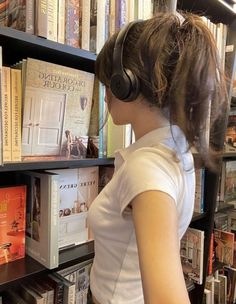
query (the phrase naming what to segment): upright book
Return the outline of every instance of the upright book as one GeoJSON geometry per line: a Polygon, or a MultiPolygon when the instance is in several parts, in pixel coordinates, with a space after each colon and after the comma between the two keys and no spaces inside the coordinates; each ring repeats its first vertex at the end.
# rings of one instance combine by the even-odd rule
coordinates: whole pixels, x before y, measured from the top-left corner
{"type": "Polygon", "coordinates": [[[24,257],[25,255],[25,221],[26,199],[26,186],[22,185],[23,186],[1,187],[0,190],[0,264],[11,262],[24,257]]]}
{"type": "Polygon", "coordinates": [[[48,172],[58,173],[59,179],[59,188],[60,202],[58,210],[59,214],[59,247],[60,249],[80,244],[89,240],[91,237],[89,228],[87,224],[87,217],[89,206],[98,194],[98,167],[90,167],[86,168],[72,169],[50,170],[48,172]]]}
{"type": "Polygon", "coordinates": [[[26,66],[26,73],[24,93],[23,127],[22,136],[22,155],[26,158],[38,157],[67,158],[82,158],[86,157],[87,143],[92,101],[94,78],[94,74],[63,66],[34,59],[28,58],[26,66]]]}
{"type": "Polygon", "coordinates": [[[204,244],[204,231],[192,228],[189,227],[186,232],[181,241],[181,249],[180,251],[181,255],[181,259],[184,275],[196,283],[201,284],[202,284],[203,278],[203,266],[204,244]]]}
{"type": "Polygon", "coordinates": [[[27,172],[18,173],[18,177],[23,183],[27,185],[27,198],[26,221],[26,253],[33,258],[49,269],[56,268],[58,264],[59,249],[58,248],[58,217],[59,195],[59,186],[58,175],[51,173],[42,173],[30,171],[25,171],[27,172]]]}

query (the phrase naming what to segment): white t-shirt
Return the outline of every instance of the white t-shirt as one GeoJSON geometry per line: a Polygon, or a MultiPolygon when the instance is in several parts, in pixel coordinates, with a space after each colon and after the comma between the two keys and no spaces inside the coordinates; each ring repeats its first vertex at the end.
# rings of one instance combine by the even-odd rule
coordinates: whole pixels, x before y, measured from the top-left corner
{"type": "Polygon", "coordinates": [[[115,156],[115,172],[112,179],[96,198],[90,207],[88,219],[94,234],[95,248],[95,256],[90,278],[91,290],[95,298],[102,304],[144,304],[135,233],[132,217],[132,211],[129,205],[133,198],[144,191],[153,190],[163,191],[171,196],[176,203],[178,215],[178,232],[180,241],[191,220],[193,212],[195,188],[195,178],[192,154],[187,149],[187,142],[181,130],[177,126],[158,128],[150,132],[125,149],[118,151],[115,156]]]}

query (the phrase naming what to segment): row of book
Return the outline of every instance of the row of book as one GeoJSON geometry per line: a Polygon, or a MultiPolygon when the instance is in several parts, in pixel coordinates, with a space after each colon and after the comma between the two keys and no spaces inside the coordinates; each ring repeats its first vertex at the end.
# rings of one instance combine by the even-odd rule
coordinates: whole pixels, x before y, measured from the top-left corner
{"type": "Polygon", "coordinates": [[[16,173],[10,180],[15,185],[4,187],[0,187],[0,211],[1,215],[0,220],[0,264],[7,263],[23,257],[27,254],[49,269],[58,267],[59,255],[59,251],[87,242],[93,239],[92,235],[87,223],[87,216],[89,207],[99,192],[109,181],[113,174],[114,168],[108,166],[99,168],[97,167],[91,167],[75,169],[62,169],[42,171],[38,172],[34,171],[25,171],[16,173]]]}
{"type": "Polygon", "coordinates": [[[119,1],[115,0],[50,0],[34,0],[18,1],[14,0],[8,1],[6,0],[1,2],[0,15],[0,24],[43,37],[48,39],[54,41],[94,52],[101,48],[101,43],[119,28],[129,21],[136,19],[150,18],[153,14],[153,0],[138,0],[123,0],[119,1]]]}
{"type": "MultiPolygon", "coordinates": [[[[48,159],[62,159],[60,158],[74,159],[85,158],[89,154],[93,153],[98,156],[96,142],[96,137],[98,134],[98,126],[94,126],[93,136],[89,142],[94,150],[87,151],[88,144],[89,129],[94,123],[90,121],[93,106],[97,107],[98,100],[93,100],[94,74],[71,68],[46,62],[44,61],[28,58],[11,67],[2,66],[2,123],[3,141],[2,145],[3,163],[14,161],[14,162],[35,157],[37,161],[42,157],[48,157],[48,159]]],[[[98,117],[93,116],[96,121],[98,121],[98,117]]]]}
{"type": "Polygon", "coordinates": [[[4,290],[6,291],[0,293],[0,297],[1,303],[12,304],[24,304],[28,303],[43,304],[86,304],[90,302],[86,300],[89,299],[89,278],[92,260],[88,260],[88,261],[76,264],[58,271],[36,277],[32,280],[25,280],[21,283],[13,288],[4,290]]]}

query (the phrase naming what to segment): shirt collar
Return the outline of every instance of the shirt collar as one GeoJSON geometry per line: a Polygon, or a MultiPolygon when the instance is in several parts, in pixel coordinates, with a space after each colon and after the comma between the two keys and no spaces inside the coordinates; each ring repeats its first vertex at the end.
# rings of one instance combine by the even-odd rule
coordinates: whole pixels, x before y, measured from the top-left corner
{"type": "Polygon", "coordinates": [[[166,139],[172,137],[172,134],[178,134],[180,130],[178,126],[174,125],[170,126],[168,126],[152,130],[140,138],[135,142],[126,148],[120,149],[115,152],[115,168],[119,168],[122,164],[129,156],[132,153],[138,149],[145,147],[154,147],[156,146],[166,139]]]}

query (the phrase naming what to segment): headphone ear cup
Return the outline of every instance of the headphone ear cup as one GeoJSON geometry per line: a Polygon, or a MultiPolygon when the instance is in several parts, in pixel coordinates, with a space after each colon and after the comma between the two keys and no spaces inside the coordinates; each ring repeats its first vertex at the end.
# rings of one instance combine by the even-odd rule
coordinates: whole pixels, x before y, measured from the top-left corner
{"type": "Polygon", "coordinates": [[[140,83],[138,78],[132,71],[128,69],[124,69],[124,73],[126,74],[128,79],[129,79],[130,85],[129,95],[127,97],[124,101],[131,101],[135,100],[138,96],[140,91],[140,83]]]}
{"type": "Polygon", "coordinates": [[[124,69],[123,73],[121,74],[116,73],[112,75],[110,83],[110,87],[112,94],[120,100],[126,102],[132,101],[136,99],[139,93],[139,81],[135,74],[128,69],[124,69]]]}

